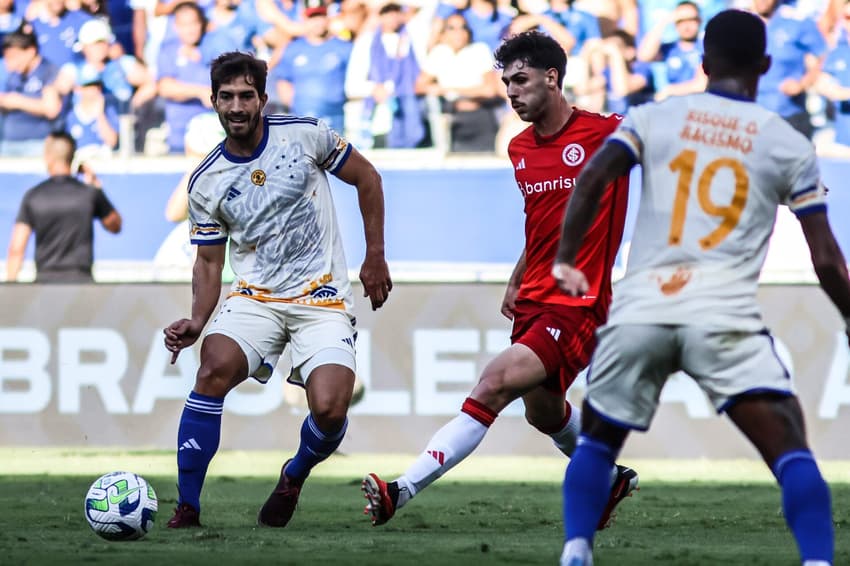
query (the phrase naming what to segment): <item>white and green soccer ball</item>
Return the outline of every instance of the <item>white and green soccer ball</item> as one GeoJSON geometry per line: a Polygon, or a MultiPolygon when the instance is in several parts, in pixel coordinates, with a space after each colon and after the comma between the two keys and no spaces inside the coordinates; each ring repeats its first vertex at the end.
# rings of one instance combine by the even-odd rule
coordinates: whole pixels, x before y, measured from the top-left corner
{"type": "Polygon", "coordinates": [[[129,472],[111,472],[100,477],[89,488],[85,501],[85,516],[90,526],[99,536],[112,541],[134,540],[143,537],[153,526],[158,507],[157,497],[152,487],[144,478],[129,472]]]}

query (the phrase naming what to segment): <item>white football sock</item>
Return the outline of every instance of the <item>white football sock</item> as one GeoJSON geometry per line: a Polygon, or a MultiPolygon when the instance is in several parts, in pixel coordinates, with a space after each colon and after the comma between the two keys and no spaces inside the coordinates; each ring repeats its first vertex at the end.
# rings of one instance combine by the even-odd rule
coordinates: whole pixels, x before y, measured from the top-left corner
{"type": "Polygon", "coordinates": [[[563,453],[569,457],[571,457],[577,445],[577,441],[581,426],[581,413],[579,408],[567,402],[571,410],[570,416],[566,424],[561,430],[549,435],[552,439],[556,447],[563,453]]]}
{"type": "Polygon", "coordinates": [[[593,566],[593,559],[592,552],[588,540],[584,538],[575,538],[566,542],[560,560],[560,566],[571,566],[575,565],[586,566],[593,566]]]}
{"type": "Polygon", "coordinates": [[[395,480],[399,484],[400,491],[396,509],[400,508],[418,493],[471,454],[481,442],[489,428],[462,411],[460,414],[437,431],[430,440],[425,450],[414,462],[403,475],[395,480]]]}

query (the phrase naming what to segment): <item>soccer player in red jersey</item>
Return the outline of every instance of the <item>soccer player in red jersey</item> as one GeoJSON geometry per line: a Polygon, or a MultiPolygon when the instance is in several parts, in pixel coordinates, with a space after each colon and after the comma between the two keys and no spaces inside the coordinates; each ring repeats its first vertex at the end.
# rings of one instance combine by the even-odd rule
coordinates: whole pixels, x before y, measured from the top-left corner
{"type": "MultiPolygon", "coordinates": [[[[375,526],[385,523],[415,495],[469,455],[478,446],[499,413],[516,398],[523,398],[527,422],[552,438],[557,447],[568,456],[574,451],[580,426],[579,408],[565,401],[566,390],[589,361],[596,342],[594,332],[605,321],[611,297],[611,271],[624,228],[629,178],[621,176],[608,186],[600,204],[600,210],[581,247],[577,261],[591,283],[585,296],[571,297],[560,292],[551,271],[558,244],[565,208],[582,167],[619,123],[620,116],[602,116],[571,107],[561,93],[567,58],[559,44],[547,35],[527,31],[504,42],[495,53],[510,103],[521,119],[533,124],[510,141],[509,155],[515,170],[516,183],[525,201],[525,250],[511,275],[500,311],[513,322],[511,345],[488,364],[457,417],[440,429],[405,474],[389,483],[370,472],[361,483],[368,502],[365,510],[375,526]]],[[[637,473],[623,466],[613,466],[610,472],[611,496],[599,528],[607,526],[614,506],[637,487],[637,473]]]]}

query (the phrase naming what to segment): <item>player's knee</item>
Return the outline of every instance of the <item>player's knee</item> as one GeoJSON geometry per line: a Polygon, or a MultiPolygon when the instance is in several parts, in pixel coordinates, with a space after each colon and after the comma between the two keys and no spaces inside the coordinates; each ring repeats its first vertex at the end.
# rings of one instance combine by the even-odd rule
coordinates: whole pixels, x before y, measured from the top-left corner
{"type": "Polygon", "coordinates": [[[321,431],[328,433],[340,430],[344,425],[347,414],[347,404],[341,403],[331,403],[329,404],[316,404],[317,406],[311,408],[311,412],[313,419],[321,431]]]}
{"type": "Polygon", "coordinates": [[[195,387],[195,391],[201,394],[216,397],[223,397],[234,387],[237,382],[235,375],[236,371],[232,364],[225,361],[214,358],[212,359],[203,361],[196,376],[195,387]]]}
{"type": "Polygon", "coordinates": [[[527,408],[525,414],[525,418],[528,424],[542,432],[547,433],[555,427],[561,422],[562,418],[553,419],[553,415],[549,413],[544,414],[537,411],[532,411],[527,408]]]}
{"type": "Polygon", "coordinates": [[[485,371],[473,391],[473,397],[491,408],[495,405],[505,405],[514,399],[516,396],[510,386],[509,379],[507,372],[503,370],[497,371],[485,371]]]}

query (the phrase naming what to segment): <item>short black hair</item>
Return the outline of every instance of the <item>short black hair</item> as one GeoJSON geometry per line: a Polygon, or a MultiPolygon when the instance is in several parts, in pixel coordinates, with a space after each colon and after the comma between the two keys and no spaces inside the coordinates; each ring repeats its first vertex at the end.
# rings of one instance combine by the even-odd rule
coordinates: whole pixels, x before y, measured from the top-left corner
{"type": "Polygon", "coordinates": [[[382,6],[379,10],[379,15],[383,15],[387,13],[394,12],[401,12],[404,10],[400,4],[394,2],[390,2],[382,6]]]}
{"type": "Polygon", "coordinates": [[[35,48],[38,52],[38,41],[36,35],[31,32],[21,29],[11,32],[3,36],[2,47],[4,49],[12,47],[22,49],[35,48]]]}
{"type": "Polygon", "coordinates": [[[728,69],[737,70],[754,70],[758,68],[765,56],[767,42],[765,26],[762,19],[758,15],[742,10],[731,9],[722,11],[710,19],[706,27],[703,43],[705,56],[728,69]]]}
{"type": "Polygon", "coordinates": [[[77,143],[74,137],[67,132],[62,130],[56,130],[49,133],[45,140],[48,143],[52,141],[63,142],[66,146],[63,148],[59,148],[58,152],[57,151],[54,145],[54,154],[61,152],[60,158],[62,158],[68,164],[72,163],[75,154],[77,149],[77,143]]]}
{"type": "Polygon", "coordinates": [[[626,48],[635,48],[637,45],[635,36],[623,29],[618,28],[612,31],[607,37],[615,37],[620,39],[623,43],[626,48]]]}
{"type": "Polygon", "coordinates": [[[563,87],[563,81],[566,70],[567,58],[565,51],[558,42],[548,35],[533,30],[520,33],[505,40],[497,49],[494,54],[497,68],[503,69],[518,60],[533,68],[545,70],[553,68],[557,70],[557,83],[559,87],[563,87]]]}
{"type": "Polygon", "coordinates": [[[698,16],[699,14],[700,16],[701,12],[699,5],[693,0],[681,0],[676,4],[676,8],[677,8],[681,6],[690,6],[694,8],[697,12],[698,16]]]}
{"type": "Polygon", "coordinates": [[[185,0],[176,5],[171,12],[172,16],[179,11],[188,10],[195,12],[202,25],[202,29],[205,34],[208,23],[208,19],[204,10],[193,0],[185,0]]]}
{"type": "Polygon", "coordinates": [[[266,62],[248,53],[236,51],[221,54],[212,61],[210,71],[212,94],[215,99],[221,85],[238,77],[245,77],[246,82],[254,86],[259,96],[266,94],[266,87],[268,71],[268,67],[266,62]]]}

